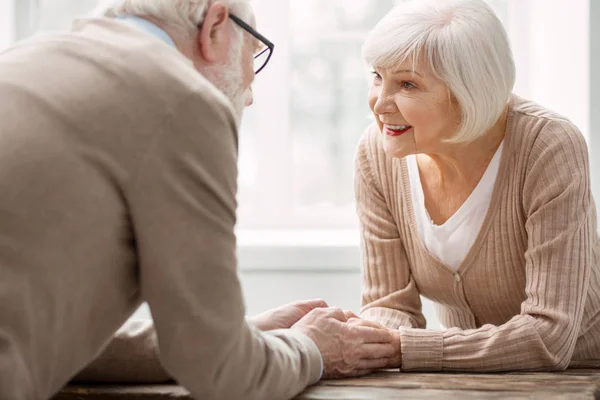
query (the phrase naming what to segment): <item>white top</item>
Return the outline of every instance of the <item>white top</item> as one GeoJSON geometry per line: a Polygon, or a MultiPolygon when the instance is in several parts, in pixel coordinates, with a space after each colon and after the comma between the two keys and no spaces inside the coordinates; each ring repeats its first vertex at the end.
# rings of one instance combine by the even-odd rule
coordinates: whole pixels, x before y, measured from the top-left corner
{"type": "Polygon", "coordinates": [[[412,155],[406,157],[416,224],[422,241],[429,252],[454,270],[457,271],[477,238],[488,210],[499,167],[504,140],[500,145],[477,186],[459,209],[443,225],[436,225],[431,219],[425,207],[424,196],[417,163],[416,156],[412,155]]]}

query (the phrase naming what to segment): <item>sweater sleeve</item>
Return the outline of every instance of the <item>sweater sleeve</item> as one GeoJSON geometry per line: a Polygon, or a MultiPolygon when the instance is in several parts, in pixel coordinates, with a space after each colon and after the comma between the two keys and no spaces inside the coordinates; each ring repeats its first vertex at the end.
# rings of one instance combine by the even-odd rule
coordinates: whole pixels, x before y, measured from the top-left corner
{"type": "Polygon", "coordinates": [[[159,354],[156,333],[151,319],[146,320],[129,320],[118,330],[107,345],[98,356],[75,377],[72,381],[93,382],[128,383],[162,383],[170,381],[171,377],[166,373],[159,360],[159,354]]]}
{"type": "Polygon", "coordinates": [[[321,366],[320,352],[315,343],[302,333],[291,330],[262,332],[246,324],[244,300],[237,273],[235,236],[237,175],[237,129],[231,110],[224,98],[200,93],[193,93],[176,105],[145,154],[124,192],[128,204],[138,257],[139,275],[142,297],[149,305],[153,316],[162,364],[168,374],[189,390],[196,399],[289,399],[318,380],[321,366]]]}
{"type": "Polygon", "coordinates": [[[592,265],[592,248],[596,235],[595,209],[591,199],[587,148],[582,135],[567,121],[550,121],[539,133],[532,148],[526,165],[523,192],[523,208],[526,214],[525,228],[528,236],[528,247],[525,254],[526,284],[525,292],[526,298],[522,304],[520,313],[501,326],[485,325],[478,329],[464,330],[453,328],[446,331],[418,331],[408,328],[401,329],[402,369],[409,371],[424,371],[453,370],[487,372],[510,370],[563,370],[569,365],[579,333],[592,265]]]}
{"type": "MultiPolygon", "coordinates": [[[[130,319],[115,333],[109,342],[96,357],[93,361],[89,364],[72,379],[73,382],[116,383],[143,383],[148,384],[165,383],[173,380],[160,363],[159,350],[155,328],[152,319],[130,319]]],[[[285,334],[285,330],[279,331],[285,334]]]]}
{"type": "Polygon", "coordinates": [[[372,126],[367,131],[360,142],[355,160],[355,195],[357,211],[360,222],[362,267],[363,271],[363,284],[361,318],[378,322],[385,326],[395,329],[402,327],[425,328],[425,320],[422,314],[420,295],[411,273],[410,267],[397,226],[381,191],[375,181],[370,163],[374,162],[377,152],[383,151],[377,147],[376,127],[372,126]]]}

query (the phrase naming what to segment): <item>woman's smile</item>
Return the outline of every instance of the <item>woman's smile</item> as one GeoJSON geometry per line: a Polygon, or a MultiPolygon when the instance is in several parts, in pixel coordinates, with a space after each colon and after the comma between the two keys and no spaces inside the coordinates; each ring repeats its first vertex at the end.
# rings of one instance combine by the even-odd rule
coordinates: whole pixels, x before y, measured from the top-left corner
{"type": "Polygon", "coordinates": [[[407,132],[411,129],[412,129],[412,126],[408,125],[384,125],[384,133],[388,136],[393,136],[391,137],[399,136],[407,132]]]}

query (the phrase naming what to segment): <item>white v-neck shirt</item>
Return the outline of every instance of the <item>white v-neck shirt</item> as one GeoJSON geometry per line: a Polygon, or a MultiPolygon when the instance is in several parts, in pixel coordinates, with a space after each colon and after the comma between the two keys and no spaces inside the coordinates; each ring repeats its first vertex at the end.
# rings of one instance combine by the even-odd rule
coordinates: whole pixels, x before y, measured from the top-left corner
{"type": "Polygon", "coordinates": [[[442,225],[437,225],[433,223],[425,207],[423,190],[419,173],[416,156],[411,154],[405,158],[409,176],[412,200],[416,223],[420,237],[426,248],[430,253],[455,271],[457,271],[477,238],[489,208],[495,183],[498,173],[504,141],[502,141],[480,181],[463,205],[442,225]]]}

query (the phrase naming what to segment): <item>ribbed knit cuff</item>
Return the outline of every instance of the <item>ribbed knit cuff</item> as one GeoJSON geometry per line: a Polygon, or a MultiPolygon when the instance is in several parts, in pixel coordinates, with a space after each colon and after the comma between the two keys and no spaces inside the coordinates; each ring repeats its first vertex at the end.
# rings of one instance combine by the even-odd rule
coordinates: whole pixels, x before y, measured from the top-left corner
{"type": "Polygon", "coordinates": [[[363,319],[376,322],[390,329],[397,329],[403,326],[408,327],[413,326],[410,317],[403,313],[389,308],[381,307],[373,307],[365,310],[360,313],[360,317],[363,319]]]}
{"type": "Polygon", "coordinates": [[[425,371],[434,372],[442,370],[443,350],[443,339],[442,332],[429,330],[408,328],[400,328],[401,338],[402,365],[401,371],[425,371]]]}

